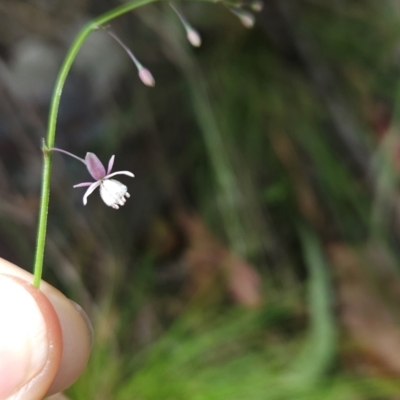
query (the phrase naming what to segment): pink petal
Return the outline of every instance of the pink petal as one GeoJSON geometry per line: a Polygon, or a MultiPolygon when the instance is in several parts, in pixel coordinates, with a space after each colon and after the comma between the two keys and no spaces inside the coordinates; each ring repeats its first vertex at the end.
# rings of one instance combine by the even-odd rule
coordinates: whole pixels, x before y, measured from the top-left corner
{"type": "Polygon", "coordinates": [[[121,174],[127,175],[133,178],[134,176],[134,174],[128,171],[117,171],[119,172],[115,172],[111,174],[105,176],[104,178],[107,179],[111,177],[116,175],[121,174]]]}
{"type": "Polygon", "coordinates": [[[95,182],[88,188],[83,197],[83,204],[86,205],[87,203],[87,199],[90,194],[99,186],[100,186],[101,182],[102,181],[98,181],[96,182],[95,182]]]}
{"type": "Polygon", "coordinates": [[[95,182],[82,182],[84,183],[80,183],[73,186],[74,188],[81,187],[89,186],[93,184],[95,182]]]}
{"type": "Polygon", "coordinates": [[[110,159],[108,164],[107,175],[110,174],[111,171],[114,163],[115,156],[113,155],[110,159]]]}
{"type": "Polygon", "coordinates": [[[103,165],[96,155],[93,153],[88,152],[86,155],[85,160],[86,165],[88,170],[92,177],[96,180],[100,180],[104,178],[106,174],[106,173],[105,169],[103,165]]]}

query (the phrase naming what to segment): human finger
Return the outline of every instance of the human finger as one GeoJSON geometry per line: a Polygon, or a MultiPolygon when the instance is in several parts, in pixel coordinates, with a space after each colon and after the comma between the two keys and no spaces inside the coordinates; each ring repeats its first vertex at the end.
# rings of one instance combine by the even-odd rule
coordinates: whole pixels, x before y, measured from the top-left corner
{"type": "Polygon", "coordinates": [[[30,284],[20,278],[9,275],[0,274],[0,399],[39,399],[43,397],[57,374],[62,355],[63,346],[61,328],[57,314],[46,296],[30,284]]]}
{"type": "MultiPolygon", "coordinates": [[[[45,295],[52,306],[58,319],[61,328],[62,338],[62,354],[58,369],[47,392],[48,395],[58,392],[68,387],[79,377],[86,365],[90,352],[93,336],[93,332],[91,324],[83,310],[78,305],[67,298],[59,291],[42,280],[40,288],[40,292],[45,295]]],[[[29,284],[33,279],[31,274],[24,270],[0,258],[0,274],[12,276],[21,279],[29,284]]]]}

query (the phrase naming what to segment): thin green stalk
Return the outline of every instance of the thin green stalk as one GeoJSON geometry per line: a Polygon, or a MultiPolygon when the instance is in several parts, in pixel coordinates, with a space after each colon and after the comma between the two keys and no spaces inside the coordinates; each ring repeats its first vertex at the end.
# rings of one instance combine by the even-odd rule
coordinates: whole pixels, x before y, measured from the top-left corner
{"type": "Polygon", "coordinates": [[[305,225],[300,225],[298,230],[303,249],[306,266],[309,274],[308,289],[308,299],[310,318],[310,328],[309,337],[299,355],[292,360],[290,369],[284,377],[288,390],[306,391],[315,386],[317,382],[321,379],[333,362],[336,352],[336,335],[335,322],[332,307],[332,296],[328,265],[324,255],[322,246],[318,239],[317,234],[305,225]]]}
{"type": "Polygon", "coordinates": [[[42,176],[42,184],[40,208],[38,221],[37,242],[34,264],[34,285],[39,289],[42,273],[46,234],[48,209],[49,204],[52,158],[52,154],[48,149],[54,147],[56,130],[56,125],[61,95],[66,80],[70,69],[82,45],[91,32],[98,29],[98,27],[134,9],[157,0],[135,0],[109,11],[93,20],[83,27],[73,43],[67,55],[59,73],[54,90],[51,104],[46,142],[43,146],[43,152],[44,160],[42,176]]]}

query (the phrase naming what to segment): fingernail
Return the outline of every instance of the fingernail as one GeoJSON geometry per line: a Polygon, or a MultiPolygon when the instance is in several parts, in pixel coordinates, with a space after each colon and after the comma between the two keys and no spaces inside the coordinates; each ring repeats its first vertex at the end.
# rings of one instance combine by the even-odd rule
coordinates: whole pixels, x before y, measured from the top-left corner
{"type": "Polygon", "coordinates": [[[85,322],[86,325],[89,333],[91,347],[93,344],[94,336],[94,332],[93,327],[89,318],[85,312],[80,305],[75,302],[71,300],[70,300],[75,309],[77,310],[85,322]]]}
{"type": "Polygon", "coordinates": [[[41,372],[47,361],[49,348],[48,347],[46,325],[38,305],[36,301],[23,285],[19,283],[11,277],[4,275],[0,275],[0,361],[0,399],[7,398],[26,384],[40,372],[41,372]]]}

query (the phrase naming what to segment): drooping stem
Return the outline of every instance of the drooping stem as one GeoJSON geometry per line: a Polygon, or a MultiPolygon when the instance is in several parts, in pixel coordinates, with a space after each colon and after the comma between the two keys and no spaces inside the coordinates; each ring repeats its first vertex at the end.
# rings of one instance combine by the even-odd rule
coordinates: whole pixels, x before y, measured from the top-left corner
{"type": "Polygon", "coordinates": [[[169,3],[170,6],[178,17],[182,24],[186,32],[186,34],[187,38],[191,45],[195,47],[199,47],[201,44],[201,38],[198,32],[192,26],[188,21],[183,14],[173,3],[169,3]]]}
{"type": "Polygon", "coordinates": [[[173,3],[169,3],[170,6],[174,11],[178,17],[185,28],[186,29],[188,29],[188,25],[189,25],[186,19],[182,13],[173,3]]]}
{"type": "Polygon", "coordinates": [[[48,152],[54,151],[63,153],[72,157],[80,161],[86,165],[86,161],[83,159],[67,151],[57,148],[53,148],[55,147],[47,149],[47,153],[48,152]]]}
{"type": "Polygon", "coordinates": [[[46,145],[43,146],[43,162],[42,183],[40,207],[39,212],[37,238],[36,250],[34,264],[34,285],[39,289],[42,274],[45,244],[47,224],[48,207],[49,205],[52,156],[50,149],[54,147],[56,130],[56,125],[61,95],[66,80],[70,69],[82,45],[91,32],[98,29],[98,27],[136,8],[155,1],[156,0],[134,0],[110,11],[96,18],[84,26],[74,41],[65,59],[58,76],[53,93],[50,111],[46,141],[46,145]]]}
{"type": "Polygon", "coordinates": [[[144,67],[132,52],[122,41],[109,27],[103,29],[109,34],[110,38],[111,37],[121,46],[131,59],[135,65],[138,71],[138,75],[141,80],[146,86],[153,87],[155,86],[155,81],[151,73],[148,69],[144,67]]]}
{"type": "Polygon", "coordinates": [[[143,66],[132,52],[120,39],[112,30],[108,29],[106,29],[106,32],[122,47],[132,60],[136,67],[139,71],[144,68],[143,67],[143,66]]]}

